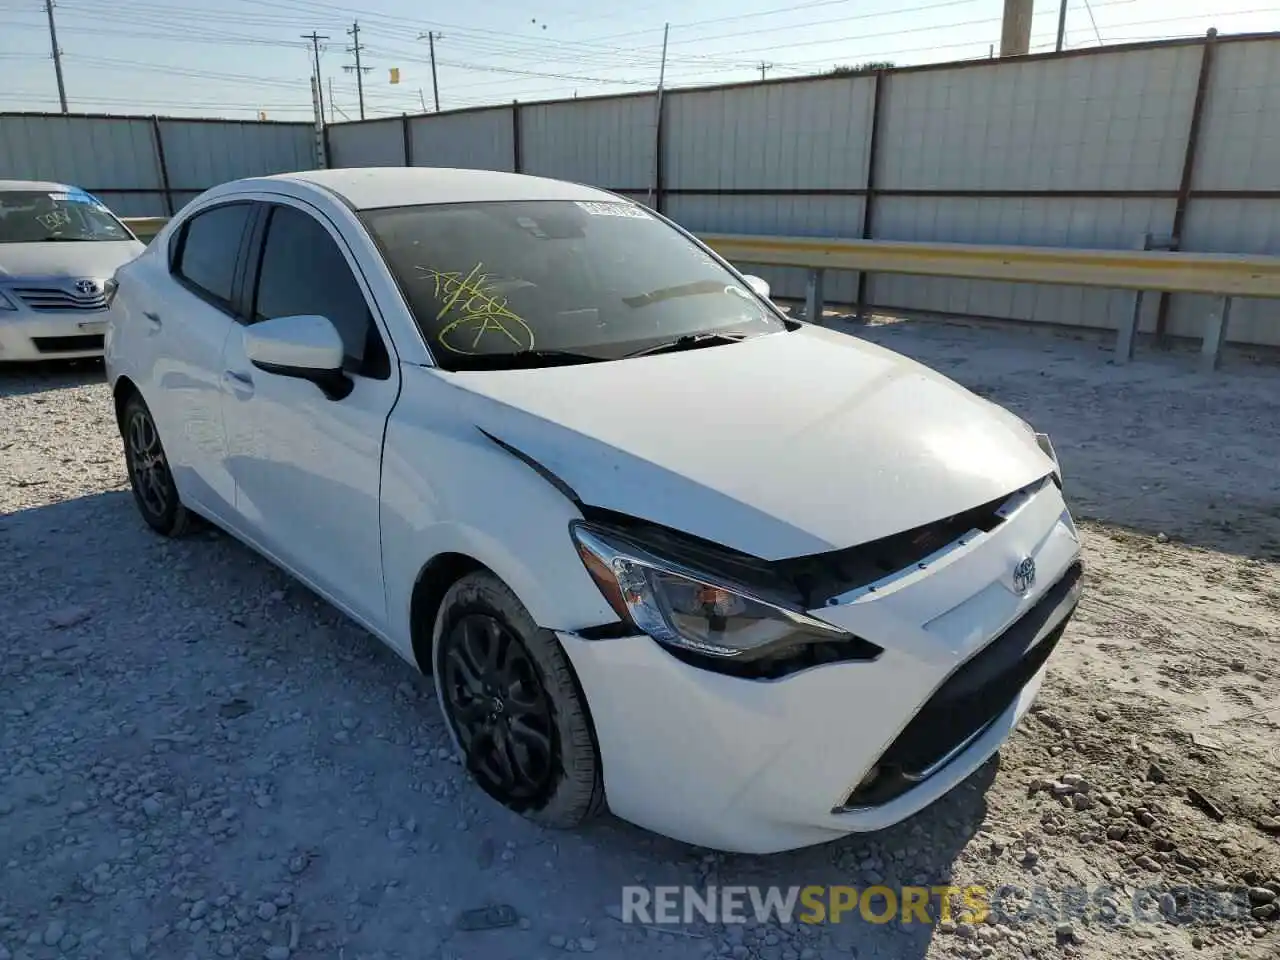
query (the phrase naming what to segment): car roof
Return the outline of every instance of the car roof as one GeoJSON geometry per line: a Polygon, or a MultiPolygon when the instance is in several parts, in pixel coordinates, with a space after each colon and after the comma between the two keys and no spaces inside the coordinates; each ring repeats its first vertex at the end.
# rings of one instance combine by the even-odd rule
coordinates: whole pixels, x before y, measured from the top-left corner
{"type": "Polygon", "coordinates": [[[422,204],[523,200],[577,200],[618,201],[617,196],[593,187],[540,177],[487,170],[420,167],[392,168],[349,168],[295,172],[263,178],[269,180],[286,180],[316,185],[339,195],[353,207],[361,210],[422,204]]]}
{"type": "Polygon", "coordinates": [[[55,182],[43,181],[9,180],[0,179],[0,190],[7,191],[35,191],[64,193],[77,188],[69,185],[55,182]]]}

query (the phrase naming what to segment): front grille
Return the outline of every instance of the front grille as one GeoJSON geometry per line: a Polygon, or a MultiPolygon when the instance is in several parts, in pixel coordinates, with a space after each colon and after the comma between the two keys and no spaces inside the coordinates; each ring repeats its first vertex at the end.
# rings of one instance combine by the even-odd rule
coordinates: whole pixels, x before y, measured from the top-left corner
{"type": "Polygon", "coordinates": [[[97,311],[105,309],[107,305],[107,299],[104,292],[86,295],[77,294],[55,287],[13,287],[12,292],[23,302],[34,311],[97,311]]]}
{"type": "Polygon", "coordinates": [[[104,335],[96,335],[82,335],[51,337],[33,337],[32,341],[36,349],[42,353],[64,353],[104,349],[104,335]]]}
{"type": "Polygon", "coordinates": [[[878,760],[881,776],[854,791],[846,800],[846,807],[877,806],[897,797],[925,777],[930,769],[983,731],[1013,703],[1022,689],[1044,665],[1060,638],[1078,602],[1082,578],[1082,565],[1077,561],[1047,593],[1017,621],[965,663],[942,684],[878,760]]]}

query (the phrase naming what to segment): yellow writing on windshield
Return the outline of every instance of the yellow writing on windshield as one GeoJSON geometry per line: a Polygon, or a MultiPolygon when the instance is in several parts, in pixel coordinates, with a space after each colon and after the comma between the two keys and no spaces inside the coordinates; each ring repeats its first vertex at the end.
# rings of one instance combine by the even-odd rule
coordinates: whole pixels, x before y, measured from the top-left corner
{"type": "Polygon", "coordinates": [[[486,334],[505,338],[518,350],[532,349],[535,335],[526,321],[509,308],[507,299],[497,293],[490,275],[483,272],[483,263],[477,263],[466,275],[459,271],[448,272],[425,269],[425,273],[433,280],[435,297],[443,304],[435,318],[437,322],[453,317],[438,333],[437,340],[444,347],[454,352],[469,354],[484,352],[478,348],[486,334]]]}

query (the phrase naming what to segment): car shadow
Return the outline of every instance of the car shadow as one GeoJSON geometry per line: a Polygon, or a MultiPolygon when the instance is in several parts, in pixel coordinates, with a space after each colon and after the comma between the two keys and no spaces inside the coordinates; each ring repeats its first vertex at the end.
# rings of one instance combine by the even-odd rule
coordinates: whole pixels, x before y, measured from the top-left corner
{"type": "Polygon", "coordinates": [[[13,397],[34,394],[104,382],[106,377],[102,359],[91,358],[82,360],[40,361],[25,363],[0,363],[0,395],[13,397]]]}

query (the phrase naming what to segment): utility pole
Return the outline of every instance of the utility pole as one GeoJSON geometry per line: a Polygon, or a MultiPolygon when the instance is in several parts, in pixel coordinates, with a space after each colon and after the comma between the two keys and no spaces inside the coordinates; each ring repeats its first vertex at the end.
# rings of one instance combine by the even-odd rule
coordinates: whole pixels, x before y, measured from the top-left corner
{"type": "MultiPolygon", "coordinates": [[[[647,203],[655,204],[659,202],[661,198],[655,198],[655,194],[659,187],[658,179],[661,153],[663,147],[661,133],[661,125],[666,63],[669,31],[669,23],[665,23],[664,30],[660,69],[655,100],[655,130],[654,163],[652,174],[652,184],[647,194],[647,203]]],[[[575,100],[578,92],[574,90],[575,100]]]]}
{"type": "Polygon", "coordinates": [[[45,0],[45,4],[48,21],[52,52],[52,57],[54,64],[61,111],[64,115],[68,113],[68,106],[61,62],[61,52],[57,41],[55,20],[53,9],[53,0],[45,0]]]}
{"type": "Polygon", "coordinates": [[[1063,49],[1065,34],[1065,30],[1068,4],[1068,0],[1061,0],[1060,6],[1055,50],[1060,53],[1063,49]]]}
{"type": "Polygon", "coordinates": [[[358,21],[353,21],[353,27],[346,32],[353,38],[353,45],[347,48],[347,52],[354,54],[355,62],[354,67],[348,66],[343,67],[344,71],[355,71],[357,82],[360,120],[365,120],[365,107],[363,93],[363,74],[371,70],[372,67],[362,67],[361,56],[363,46],[359,41],[359,29],[358,21]]]}
{"type": "Polygon", "coordinates": [[[335,99],[333,89],[333,80],[331,76],[328,80],[329,90],[329,119],[330,123],[335,123],[335,99]]]}
{"type": "Polygon", "coordinates": [[[1004,0],[1004,5],[1000,49],[1000,57],[1026,55],[1029,51],[1033,5],[1033,0],[1004,0]]]}
{"type": "Polygon", "coordinates": [[[422,88],[420,86],[419,91],[419,95],[423,113],[427,113],[428,111],[426,106],[424,93],[422,88]]]}
{"type": "Polygon", "coordinates": [[[761,79],[762,81],[766,79],[766,74],[767,70],[772,68],[773,64],[761,61],[759,67],[761,74],[761,79]]]}
{"type": "Polygon", "coordinates": [[[425,34],[419,34],[418,39],[428,39],[429,43],[429,50],[435,109],[437,113],[440,111],[437,76],[436,61],[434,50],[434,39],[438,38],[442,38],[442,34],[432,31],[425,34]]]}
{"type": "MultiPolygon", "coordinates": [[[[329,39],[328,35],[318,35],[314,30],[308,35],[301,35],[302,39],[310,40],[313,48],[313,71],[315,79],[315,86],[316,96],[318,100],[321,124],[323,122],[324,109],[323,94],[323,89],[320,70],[319,45],[320,41],[329,39]]],[[[330,80],[330,98],[332,101],[332,84],[330,80]]]]}

